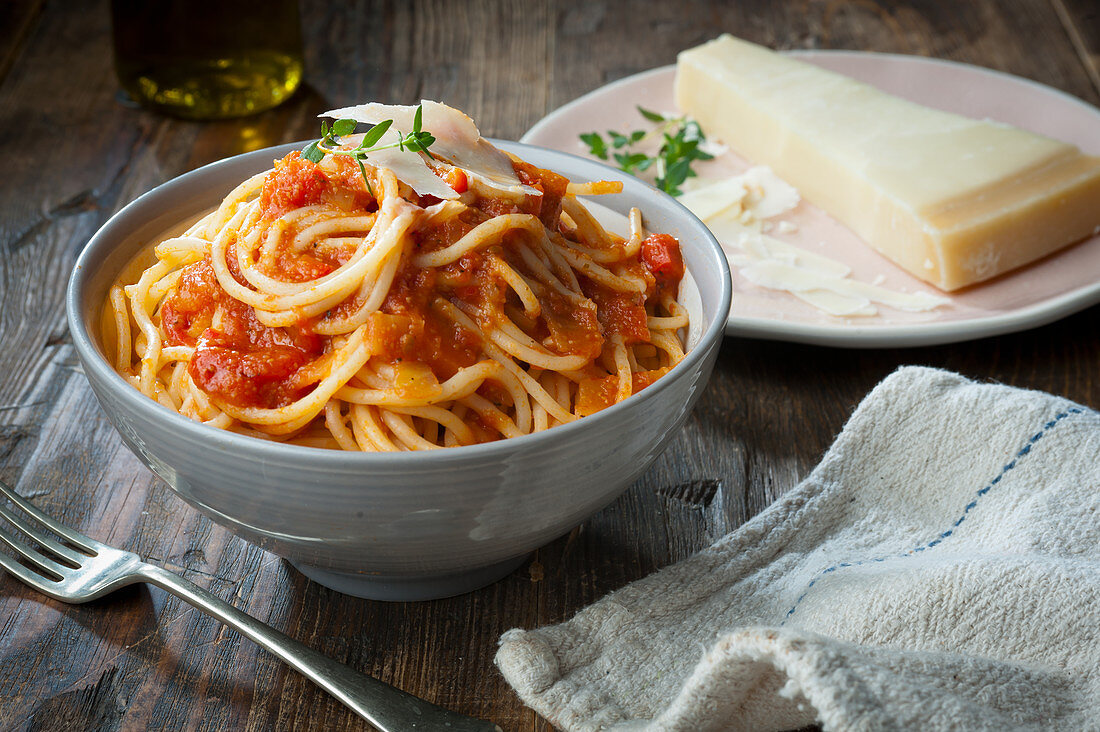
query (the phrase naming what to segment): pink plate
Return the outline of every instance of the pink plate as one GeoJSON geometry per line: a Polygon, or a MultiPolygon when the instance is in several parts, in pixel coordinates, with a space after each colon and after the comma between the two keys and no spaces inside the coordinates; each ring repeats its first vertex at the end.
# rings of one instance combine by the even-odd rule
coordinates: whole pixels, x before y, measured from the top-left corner
{"type": "MultiPolygon", "coordinates": [[[[926,313],[908,313],[877,305],[879,314],[871,317],[837,317],[824,314],[787,293],[760,288],[740,277],[732,266],[735,294],[725,330],[726,334],[846,347],[887,347],[928,345],[975,339],[1039,326],[1100,302],[1100,236],[1094,236],[1041,261],[991,281],[949,296],[951,304],[926,313]]],[[[1076,98],[1038,83],[996,71],[948,61],[919,57],[846,51],[794,52],[800,59],[872,84],[880,89],[923,104],[972,117],[994,119],[1074,144],[1089,154],[1100,155],[1100,110],[1076,98]]],[[[590,131],[649,129],[649,125],[635,110],[636,104],[666,113],[675,110],[672,91],[675,67],[662,67],[613,82],[555,110],[532,127],[521,141],[582,155],[587,151],[577,135],[590,131]]],[[[844,262],[852,269],[852,277],[900,291],[942,293],[905,272],[866,246],[854,233],[805,200],[783,218],[798,225],[797,233],[773,236],[844,262]]],[[[750,162],[729,152],[714,161],[696,166],[702,179],[722,177],[749,168],[750,162]]]]}

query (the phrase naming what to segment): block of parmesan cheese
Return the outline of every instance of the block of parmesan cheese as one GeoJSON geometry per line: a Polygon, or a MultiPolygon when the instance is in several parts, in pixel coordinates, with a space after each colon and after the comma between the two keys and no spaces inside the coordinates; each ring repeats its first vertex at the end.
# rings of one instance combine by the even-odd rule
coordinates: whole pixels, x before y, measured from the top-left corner
{"type": "Polygon", "coordinates": [[[1090,234],[1100,225],[1100,158],[1084,155],[1074,146],[993,121],[976,120],[929,108],[881,92],[871,86],[726,35],[678,55],[675,95],[678,106],[697,120],[709,136],[720,140],[752,162],[769,165],[806,198],[848,226],[867,243],[917,277],[950,292],[1035,261],[1090,234]]]}

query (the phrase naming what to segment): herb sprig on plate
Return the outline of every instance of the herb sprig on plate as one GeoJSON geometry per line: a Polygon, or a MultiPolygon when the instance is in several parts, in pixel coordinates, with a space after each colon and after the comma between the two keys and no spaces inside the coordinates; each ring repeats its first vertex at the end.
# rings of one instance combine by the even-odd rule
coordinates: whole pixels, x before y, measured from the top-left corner
{"type": "Polygon", "coordinates": [[[603,160],[613,159],[623,171],[636,176],[652,168],[655,173],[655,184],[661,190],[678,197],[683,192],[680,187],[687,179],[696,175],[691,166],[693,162],[709,160],[714,157],[700,149],[700,144],[705,141],[705,137],[697,122],[685,116],[671,117],[637,106],[639,113],[646,119],[659,125],[652,131],[637,130],[624,134],[609,130],[606,139],[597,132],[582,133],[579,137],[588,146],[590,154],[603,160]],[[635,148],[658,134],[663,140],[656,155],[650,155],[635,148]]]}
{"type": "Polygon", "coordinates": [[[310,143],[301,152],[302,158],[318,164],[326,154],[348,156],[356,160],[368,190],[372,190],[363,163],[371,153],[394,148],[423,153],[434,160],[429,148],[437,139],[429,132],[422,129],[422,104],[415,111],[412,131],[403,135],[395,142],[383,145],[376,145],[393,124],[393,119],[385,120],[372,126],[354,148],[346,149],[340,148],[343,138],[354,133],[358,124],[355,120],[346,118],[338,119],[329,127],[328,122],[323,120],[321,124],[321,138],[310,143]]]}

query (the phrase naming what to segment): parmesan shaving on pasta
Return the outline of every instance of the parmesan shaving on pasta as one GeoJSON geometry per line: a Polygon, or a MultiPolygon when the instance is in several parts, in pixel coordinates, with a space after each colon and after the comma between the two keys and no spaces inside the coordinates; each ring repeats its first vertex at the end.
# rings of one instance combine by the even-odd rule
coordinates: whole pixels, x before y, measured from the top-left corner
{"type": "MultiPolygon", "coordinates": [[[[463,171],[487,187],[507,196],[538,195],[538,191],[521,183],[514,173],[509,158],[481,136],[473,120],[458,110],[438,102],[423,100],[421,104],[424,128],[430,130],[436,139],[431,148],[431,155],[463,171]]],[[[337,119],[344,118],[371,125],[393,119],[393,126],[382,140],[392,141],[398,139],[400,131],[411,129],[417,107],[372,103],[328,111],[319,116],[337,119]]],[[[426,177],[434,177],[420,154],[391,149],[380,167],[389,167],[402,180],[417,189],[418,193],[440,194],[416,187],[429,182],[426,177]]]]}

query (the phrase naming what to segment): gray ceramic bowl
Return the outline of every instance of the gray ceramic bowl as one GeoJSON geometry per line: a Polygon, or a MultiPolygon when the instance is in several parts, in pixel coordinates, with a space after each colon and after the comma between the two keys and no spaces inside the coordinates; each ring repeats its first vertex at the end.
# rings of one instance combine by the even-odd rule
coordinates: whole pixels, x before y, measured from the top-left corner
{"type": "Polygon", "coordinates": [[[157,404],[129,386],[106,361],[97,324],[106,292],[119,271],[141,247],[176,223],[213,207],[239,182],[302,144],[259,150],[208,165],[155,188],[121,210],[96,233],[78,259],[67,290],[68,320],[76,350],[100,404],[129,447],[186,502],[246,539],[286,559],[310,578],[341,592],[377,599],[412,600],[460,594],[498,579],[517,567],[531,550],[566,532],[612,501],[648,468],[681,426],[705,384],[715,360],[731,299],[730,273],[720,247],[703,224],[673,199],[612,168],[575,156],[521,144],[500,142],[500,147],[576,181],[610,179],[623,181],[624,193],[599,200],[622,215],[633,205],[642,208],[649,228],[677,236],[696,287],[685,287],[685,299],[693,320],[688,357],[671,372],[636,396],[587,418],[537,434],[488,444],[417,453],[347,453],[271,443],[203,426],[157,404]]]}

